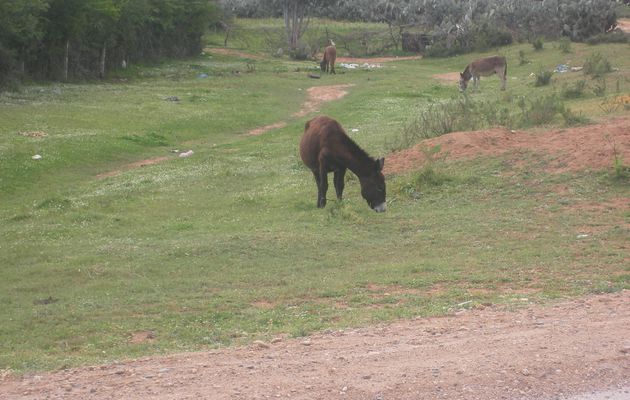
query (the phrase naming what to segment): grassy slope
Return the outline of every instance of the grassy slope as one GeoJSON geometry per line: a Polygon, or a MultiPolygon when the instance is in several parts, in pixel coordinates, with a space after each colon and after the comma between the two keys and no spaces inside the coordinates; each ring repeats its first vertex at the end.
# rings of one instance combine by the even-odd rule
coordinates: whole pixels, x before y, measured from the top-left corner
{"type": "MultiPolygon", "coordinates": [[[[614,182],[607,173],[548,175],[539,171],[545,161],[532,157],[523,169],[501,158],[434,166],[451,179],[438,187],[421,187],[422,196],[416,201],[405,193],[416,173],[388,178],[389,211],[381,216],[369,210],[360,196],[357,181],[349,175],[344,203],[330,202],[325,210],[315,209],[315,186],[296,153],[305,119],[291,119],[311,84],[355,83],[348,97],[325,106],[323,112],[339,119],[346,128],[358,128],[355,139],[373,155],[385,154],[414,110],[433,100],[457,95],[455,87],[438,85],[431,74],[459,70],[470,57],[399,62],[374,71],[352,71],[315,81],[294,70],[314,65],[274,59],[256,61],[254,73],[232,74],[234,70],[246,71],[251,60],[214,56],[129,72],[126,81],[27,88],[24,92],[0,97],[0,321],[0,369],[37,370],[159,353],[237,344],[281,334],[300,336],[314,330],[369,323],[393,318],[444,314],[461,302],[512,304],[628,287],[627,213],[612,207],[601,213],[578,211],[579,205],[629,197],[628,186],[614,182]],[[173,148],[194,149],[194,156],[130,171],[100,181],[94,176],[132,160],[165,155],[173,148]],[[288,118],[289,125],[256,138],[243,135],[248,129],[288,118]],[[156,341],[136,344],[129,340],[134,331],[154,331],[156,341]],[[21,137],[16,131],[47,131],[45,138],[21,137]],[[584,230],[598,232],[585,239],[576,238],[584,230]],[[36,151],[45,157],[37,163],[29,159],[36,151]],[[166,96],[179,96],[180,102],[164,101],[166,96]],[[196,78],[201,71],[210,74],[205,80],[196,78]]],[[[503,50],[511,61],[522,48],[537,65],[554,66],[568,57],[550,47],[539,54],[522,44],[503,50]]],[[[510,66],[509,94],[518,95],[532,91],[529,66],[510,66]]],[[[628,77],[628,46],[612,45],[598,48],[628,77]]],[[[590,95],[569,105],[598,117],[600,99],[590,95]]],[[[498,79],[486,79],[480,96],[493,96],[498,90],[498,79]]],[[[579,60],[593,50],[575,44],[572,58],[579,60]]]]}

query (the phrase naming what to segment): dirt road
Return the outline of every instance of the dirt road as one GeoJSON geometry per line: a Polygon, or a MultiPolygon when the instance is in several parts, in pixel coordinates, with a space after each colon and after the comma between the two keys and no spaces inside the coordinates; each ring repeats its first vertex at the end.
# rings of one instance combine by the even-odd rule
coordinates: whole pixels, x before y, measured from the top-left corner
{"type": "Polygon", "coordinates": [[[459,310],[449,317],[420,319],[373,327],[323,333],[306,338],[275,340],[269,343],[258,342],[249,347],[149,358],[17,378],[9,376],[0,381],[0,399],[270,399],[484,399],[570,399],[579,394],[589,395],[578,399],[597,399],[591,392],[630,399],[630,290],[619,293],[594,296],[543,307],[533,305],[511,312],[491,307],[471,310],[459,310]]]}

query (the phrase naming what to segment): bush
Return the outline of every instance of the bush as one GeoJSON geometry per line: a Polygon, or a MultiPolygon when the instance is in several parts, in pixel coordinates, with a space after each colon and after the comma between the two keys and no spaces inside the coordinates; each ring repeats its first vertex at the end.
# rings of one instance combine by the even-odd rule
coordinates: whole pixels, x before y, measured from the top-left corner
{"type": "Polygon", "coordinates": [[[612,67],[609,61],[603,56],[599,52],[595,52],[588,57],[585,62],[583,67],[583,71],[585,75],[590,75],[595,78],[596,77],[600,77],[603,75],[612,71],[612,67]]]}
{"type": "Polygon", "coordinates": [[[540,70],[535,74],[536,81],[535,79],[535,85],[536,87],[549,85],[548,84],[551,82],[551,78],[553,74],[553,72],[548,70],[544,70],[541,66],[540,70]]]}
{"type": "Polygon", "coordinates": [[[297,47],[293,50],[292,50],[290,54],[292,59],[299,60],[304,60],[308,59],[311,55],[311,47],[307,43],[301,42],[300,42],[297,47]]]}
{"type": "Polygon", "coordinates": [[[532,45],[535,51],[539,51],[543,50],[543,46],[544,46],[542,38],[538,37],[532,43],[532,45]]]}

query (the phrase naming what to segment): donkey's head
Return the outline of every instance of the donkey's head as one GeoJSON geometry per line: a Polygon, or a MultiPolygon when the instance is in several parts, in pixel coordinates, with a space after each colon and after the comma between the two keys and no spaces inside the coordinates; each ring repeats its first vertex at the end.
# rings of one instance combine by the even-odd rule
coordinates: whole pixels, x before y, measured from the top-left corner
{"type": "Polygon", "coordinates": [[[371,174],[360,179],[362,197],[365,199],[370,207],[377,212],[382,212],[386,211],[386,192],[385,179],[382,171],[384,163],[384,158],[380,158],[374,162],[374,168],[372,174],[371,174]]]}
{"type": "Polygon", "coordinates": [[[462,92],[466,90],[467,88],[468,82],[470,78],[467,78],[465,74],[466,73],[460,73],[459,86],[459,91],[462,92]]]}

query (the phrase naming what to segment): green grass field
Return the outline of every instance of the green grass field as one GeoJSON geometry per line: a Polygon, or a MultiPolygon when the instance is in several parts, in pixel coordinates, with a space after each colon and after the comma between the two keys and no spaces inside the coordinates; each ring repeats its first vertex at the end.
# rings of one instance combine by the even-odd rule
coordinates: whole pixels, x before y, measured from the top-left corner
{"type": "MultiPolygon", "coordinates": [[[[354,84],[346,98],[324,105],[321,112],[338,119],[371,156],[387,155],[414,114],[429,104],[458,96],[457,88],[431,78],[432,74],[460,71],[474,55],[387,63],[377,70],[349,70],[314,81],[305,75],[316,63],[274,58],[250,59],[209,53],[198,58],[151,67],[134,67],[101,83],[27,85],[20,92],[0,94],[0,369],[22,372],[97,363],[154,354],[245,344],[281,335],[302,336],[314,331],[453,312],[461,302],[472,308],[491,303],[508,307],[630,287],[628,211],[609,206],[600,212],[579,210],[582,205],[630,198],[629,182],[613,178],[611,171],[545,174],[545,160],[533,157],[525,170],[510,163],[509,156],[434,164],[441,177],[437,184],[417,186],[422,196],[409,196],[409,187],[418,184],[418,172],[388,177],[388,213],[371,212],[361,197],[356,177],[348,175],[344,202],[329,201],[325,210],[316,209],[316,189],[310,172],[300,163],[297,146],[306,118],[293,117],[312,85],[354,84]],[[250,129],[284,120],[289,125],[255,137],[245,135],[250,129]],[[124,171],[126,163],[162,156],[171,157],[166,162],[124,171]],[[152,331],[153,340],[134,342],[134,333],[152,331]],[[177,158],[172,149],[195,150],[192,157],[177,158]],[[100,179],[96,175],[121,169],[121,174],[100,179]],[[584,228],[597,233],[582,238],[584,228]]],[[[626,113],[600,107],[605,98],[630,93],[630,47],[626,44],[591,46],[572,44],[572,54],[562,54],[553,43],[545,43],[544,51],[536,52],[527,43],[497,50],[510,60],[508,90],[500,99],[558,93],[563,83],[586,79],[590,88],[595,82],[579,73],[555,75],[550,86],[535,88],[530,73],[570,60],[576,66],[597,50],[618,69],[608,75],[605,97],[598,97],[589,89],[582,98],[566,100],[566,106],[595,120],[626,113]],[[519,49],[532,63],[518,66],[519,49]]],[[[497,98],[499,79],[488,77],[475,97],[489,100],[497,98]]],[[[238,49],[264,55],[254,36],[238,49]]]]}

